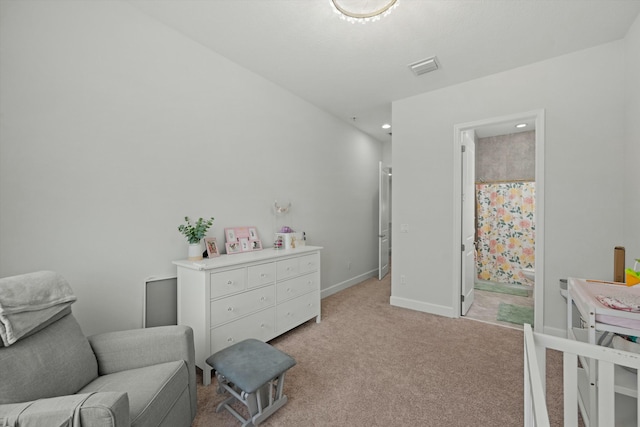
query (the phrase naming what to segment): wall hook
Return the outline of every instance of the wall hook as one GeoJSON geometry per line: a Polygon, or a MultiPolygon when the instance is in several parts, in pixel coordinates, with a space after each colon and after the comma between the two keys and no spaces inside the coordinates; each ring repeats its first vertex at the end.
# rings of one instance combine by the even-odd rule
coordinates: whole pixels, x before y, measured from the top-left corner
{"type": "Polygon", "coordinates": [[[281,214],[287,214],[291,206],[291,202],[289,202],[286,206],[278,204],[277,199],[274,204],[275,209],[276,213],[281,214]]]}

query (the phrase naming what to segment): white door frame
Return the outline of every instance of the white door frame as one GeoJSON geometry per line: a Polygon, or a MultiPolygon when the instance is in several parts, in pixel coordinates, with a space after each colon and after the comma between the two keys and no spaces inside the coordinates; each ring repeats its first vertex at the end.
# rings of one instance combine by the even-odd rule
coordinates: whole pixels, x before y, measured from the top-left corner
{"type": "Polygon", "coordinates": [[[535,257],[534,314],[534,329],[540,332],[544,332],[544,214],[544,141],[545,137],[544,122],[545,113],[543,109],[466,123],[454,125],[453,161],[453,215],[453,277],[452,296],[454,303],[456,317],[461,317],[461,306],[459,302],[461,291],[461,250],[460,245],[462,232],[461,227],[462,215],[461,172],[462,167],[460,153],[462,142],[462,132],[487,126],[535,119],[535,170],[536,192],[535,215],[536,226],[535,257]]]}

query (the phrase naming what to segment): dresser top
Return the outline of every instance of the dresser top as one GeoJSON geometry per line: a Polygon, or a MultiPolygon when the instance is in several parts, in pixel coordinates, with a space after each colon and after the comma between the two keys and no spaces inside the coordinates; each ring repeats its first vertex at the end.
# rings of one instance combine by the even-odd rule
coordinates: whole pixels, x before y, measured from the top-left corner
{"type": "Polygon", "coordinates": [[[240,264],[249,263],[299,255],[318,251],[324,248],[317,246],[303,246],[293,249],[280,249],[266,248],[261,250],[249,252],[244,252],[236,254],[227,254],[212,258],[200,260],[201,261],[178,260],[172,262],[177,266],[201,271],[240,264]]]}

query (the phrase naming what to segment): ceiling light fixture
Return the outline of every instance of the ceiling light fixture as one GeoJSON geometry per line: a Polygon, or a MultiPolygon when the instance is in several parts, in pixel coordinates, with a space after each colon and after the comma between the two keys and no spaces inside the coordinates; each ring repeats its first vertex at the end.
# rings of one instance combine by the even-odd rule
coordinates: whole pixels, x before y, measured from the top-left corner
{"type": "Polygon", "coordinates": [[[389,14],[398,4],[399,0],[330,0],[335,10],[335,12],[339,14],[342,19],[352,23],[363,23],[376,21],[389,14]]]}
{"type": "Polygon", "coordinates": [[[520,124],[516,124],[515,127],[518,128],[523,128],[527,126],[527,124],[525,123],[518,123],[520,124]]]}
{"type": "Polygon", "coordinates": [[[391,128],[391,125],[387,123],[383,124],[382,127],[383,129],[387,129],[391,128]]]}

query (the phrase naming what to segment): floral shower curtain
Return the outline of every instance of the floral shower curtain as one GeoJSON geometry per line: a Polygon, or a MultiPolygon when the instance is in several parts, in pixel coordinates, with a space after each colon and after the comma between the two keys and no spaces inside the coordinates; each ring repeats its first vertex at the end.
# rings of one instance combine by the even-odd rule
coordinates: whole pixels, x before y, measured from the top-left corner
{"type": "Polygon", "coordinates": [[[508,183],[484,183],[476,185],[477,254],[476,258],[478,279],[505,283],[530,285],[520,272],[520,268],[534,268],[535,262],[534,254],[535,232],[534,214],[535,198],[535,182],[512,182],[508,183]]]}

